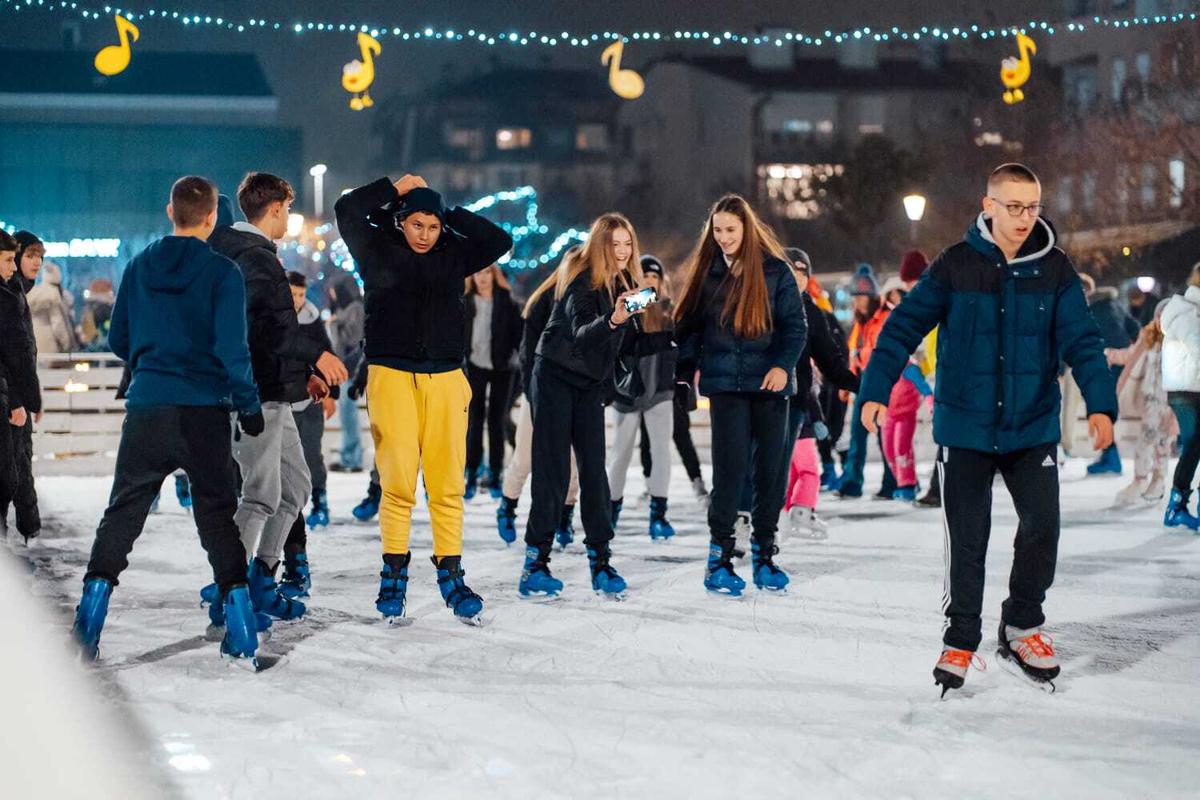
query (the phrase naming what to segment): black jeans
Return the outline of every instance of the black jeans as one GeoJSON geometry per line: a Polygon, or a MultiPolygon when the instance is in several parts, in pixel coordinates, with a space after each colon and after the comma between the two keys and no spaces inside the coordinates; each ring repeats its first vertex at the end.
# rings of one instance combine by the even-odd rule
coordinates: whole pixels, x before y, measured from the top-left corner
{"type": "Polygon", "coordinates": [[[302,552],[306,552],[307,538],[307,531],[306,520],[301,512],[297,517],[293,524],[285,541],[284,550],[285,558],[294,558],[295,555],[302,552]]]}
{"type": "Polygon", "coordinates": [[[0,508],[6,513],[9,506],[17,490],[16,457],[16,440],[20,430],[9,423],[9,410],[4,404],[0,402],[0,508]]]}
{"type": "Polygon", "coordinates": [[[495,477],[501,475],[503,470],[506,441],[505,421],[510,405],[513,371],[484,369],[468,363],[466,373],[472,392],[472,397],[469,407],[466,466],[469,475],[474,475],[483,460],[483,434],[485,421],[488,435],[488,466],[495,477]]]}
{"type": "Polygon", "coordinates": [[[1168,395],[1170,406],[1176,417],[1180,430],[1181,453],[1173,478],[1173,487],[1181,492],[1185,498],[1189,497],[1197,468],[1200,463],[1200,393],[1184,392],[1173,392],[1168,395]]]}
{"type": "MultiPolygon", "coordinates": [[[[781,461],[780,468],[783,475],[789,475],[791,459],[799,432],[807,420],[807,412],[799,397],[789,400],[784,446],[781,452],[781,461]]],[[[738,505],[739,513],[754,508],[754,496],[755,486],[752,473],[748,470],[738,505]]],[[[787,484],[786,480],[781,482],[780,490],[784,496],[784,502],[786,502],[787,484]]],[[[752,443],[751,448],[756,446],[752,443]]]]}
{"type": "Polygon", "coordinates": [[[145,522],[149,509],[164,479],[180,467],[186,471],[191,483],[194,518],[201,542],[213,570],[214,579],[223,592],[231,586],[246,582],[246,556],[234,518],[237,506],[229,411],[215,407],[169,407],[129,409],[123,424],[110,501],[97,530],[86,577],[104,577],[116,585],[145,522]]]}
{"type": "Polygon", "coordinates": [[[323,457],[322,444],[325,427],[325,419],[323,407],[320,403],[313,403],[304,410],[293,414],[299,434],[306,463],[310,472],[312,487],[314,495],[319,491],[325,491],[327,486],[327,469],[323,457]]]}
{"type": "Polygon", "coordinates": [[[763,543],[773,542],[784,497],[787,472],[780,469],[788,424],[789,399],[778,395],[729,393],[713,395],[710,399],[713,471],[713,483],[708,514],[708,522],[712,539],[724,542],[732,540],[739,502],[748,473],[752,472],[755,489],[752,514],[754,537],[763,543]]]}
{"type": "Polygon", "coordinates": [[[954,448],[941,448],[940,469],[948,571],[943,602],[946,625],[943,644],[953,648],[975,651],[981,643],[981,616],[985,576],[985,564],[991,527],[992,482],[999,471],[1014,501],[1018,519],[1008,597],[1002,605],[1002,621],[1021,630],[1039,627],[1045,622],[1042,605],[1055,574],[1060,525],[1057,443],[1051,443],[1001,455],[954,448]]]}
{"type": "Polygon", "coordinates": [[[11,497],[0,503],[0,518],[7,518],[10,501],[15,510],[15,521],[18,532],[28,538],[36,536],[41,528],[41,523],[32,465],[33,447],[32,436],[33,420],[30,413],[25,425],[20,427],[9,426],[6,418],[4,422],[11,436],[12,492],[11,497]]]}
{"type": "Polygon", "coordinates": [[[610,493],[605,464],[604,387],[601,383],[587,389],[577,386],[558,367],[539,358],[534,366],[532,384],[533,421],[531,493],[532,499],[525,539],[527,545],[538,548],[544,556],[548,553],[561,517],[570,479],[570,451],[574,448],[579,478],[579,502],[586,546],[604,549],[613,537],[610,493]]]}
{"type": "MultiPolygon", "coordinates": [[[[694,481],[702,477],[699,459],[690,431],[690,417],[680,402],[673,402],[673,440],[677,451],[690,481],[694,481]]],[[[644,477],[649,478],[653,464],[647,430],[644,417],[640,424],[641,428],[640,449],[641,461],[644,477]]]]}

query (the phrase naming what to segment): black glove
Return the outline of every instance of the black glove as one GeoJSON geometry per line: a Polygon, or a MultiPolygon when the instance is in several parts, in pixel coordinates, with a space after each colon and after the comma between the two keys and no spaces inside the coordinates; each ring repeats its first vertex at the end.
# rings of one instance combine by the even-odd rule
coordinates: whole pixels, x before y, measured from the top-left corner
{"type": "Polygon", "coordinates": [[[356,381],[347,388],[347,395],[351,400],[356,401],[361,397],[362,393],[360,386],[356,381]]]}
{"type": "Polygon", "coordinates": [[[265,420],[262,411],[260,410],[252,414],[239,413],[238,420],[242,432],[251,437],[256,437],[265,431],[265,420]]]}

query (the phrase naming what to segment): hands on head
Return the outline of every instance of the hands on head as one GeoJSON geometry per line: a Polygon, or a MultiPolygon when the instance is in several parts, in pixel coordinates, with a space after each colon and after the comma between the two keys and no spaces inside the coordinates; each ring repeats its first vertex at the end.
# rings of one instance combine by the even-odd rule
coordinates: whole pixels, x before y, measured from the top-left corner
{"type": "Polygon", "coordinates": [[[399,196],[403,197],[410,191],[417,188],[428,188],[427,182],[421,177],[407,174],[393,184],[399,196]]]}

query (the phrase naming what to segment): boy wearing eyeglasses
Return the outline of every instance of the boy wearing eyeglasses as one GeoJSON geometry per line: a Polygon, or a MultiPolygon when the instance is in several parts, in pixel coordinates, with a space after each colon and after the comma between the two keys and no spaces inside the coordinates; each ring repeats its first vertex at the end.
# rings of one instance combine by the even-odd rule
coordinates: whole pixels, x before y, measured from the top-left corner
{"type": "Polygon", "coordinates": [[[1013,498],[1019,520],[1008,595],[1001,608],[998,655],[1030,679],[1051,690],[1060,670],[1051,640],[1041,631],[1045,621],[1042,605],[1055,573],[1060,525],[1057,446],[1060,437],[1058,371],[1060,358],[1070,366],[1087,405],[1090,432],[1097,451],[1110,446],[1118,408],[1114,382],[1107,365],[1099,330],[1088,309],[1079,278],[1066,255],[1056,247],[1055,229],[1041,215],[1041,185],[1032,171],[1020,164],[1003,164],[990,174],[982,213],[970,224],[964,241],[944,251],[888,319],[862,381],[862,422],[871,432],[883,421],[890,392],[923,337],[939,325],[933,437],[939,443],[947,570],[943,607],[945,622],[942,653],[934,670],[935,682],[946,690],[961,688],[981,642],[981,620],[993,477],[999,472],[1013,498]]]}

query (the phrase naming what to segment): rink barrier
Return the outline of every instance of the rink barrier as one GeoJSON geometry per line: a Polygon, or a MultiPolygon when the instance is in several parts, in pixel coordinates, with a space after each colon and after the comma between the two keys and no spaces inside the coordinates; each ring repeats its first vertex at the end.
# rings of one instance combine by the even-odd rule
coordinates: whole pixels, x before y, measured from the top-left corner
{"type": "MultiPolygon", "coordinates": [[[[43,420],[35,426],[34,443],[35,472],[39,474],[112,475],[125,410],[123,402],[115,398],[123,373],[123,363],[112,353],[72,353],[68,354],[38,354],[39,375],[43,390],[43,420]]],[[[707,411],[703,408],[693,414],[693,438],[704,462],[708,463],[709,433],[707,411]]],[[[340,416],[336,413],[326,424],[326,434],[323,445],[327,463],[334,463],[341,440],[340,416]]],[[[934,450],[926,419],[918,424],[916,454],[921,467],[933,461],[934,450]]],[[[366,463],[371,460],[372,443],[365,401],[359,400],[359,418],[366,463]]],[[[1124,420],[1117,427],[1123,446],[1136,446],[1136,429],[1124,420]]],[[[1077,428],[1080,433],[1074,452],[1087,453],[1090,449],[1086,441],[1087,424],[1084,419],[1077,428]]],[[[870,447],[869,460],[878,460],[876,448],[870,447]]],[[[1125,455],[1130,456],[1134,450],[1127,448],[1125,455]]]]}

